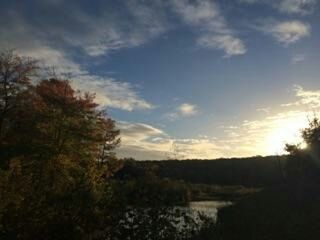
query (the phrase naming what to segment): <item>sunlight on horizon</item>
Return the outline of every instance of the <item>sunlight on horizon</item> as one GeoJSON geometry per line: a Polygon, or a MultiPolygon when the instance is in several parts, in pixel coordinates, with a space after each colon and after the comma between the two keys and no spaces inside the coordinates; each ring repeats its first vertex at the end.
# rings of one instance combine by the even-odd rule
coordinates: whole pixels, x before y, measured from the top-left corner
{"type": "Polygon", "coordinates": [[[267,148],[266,150],[268,154],[282,154],[286,153],[285,148],[285,144],[299,144],[303,149],[306,145],[301,136],[301,130],[308,126],[308,120],[306,114],[301,113],[297,116],[289,116],[276,122],[269,133],[266,138],[265,144],[267,148]]]}

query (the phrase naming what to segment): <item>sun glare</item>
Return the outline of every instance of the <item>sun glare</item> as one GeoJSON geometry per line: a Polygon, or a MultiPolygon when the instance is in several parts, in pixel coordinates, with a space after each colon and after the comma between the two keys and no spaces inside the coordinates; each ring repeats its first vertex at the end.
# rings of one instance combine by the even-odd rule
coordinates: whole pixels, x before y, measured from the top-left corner
{"type": "Polygon", "coordinates": [[[284,147],[285,149],[285,144],[299,144],[303,149],[306,145],[301,137],[301,129],[305,128],[309,124],[305,115],[298,116],[289,116],[286,118],[278,119],[274,122],[273,126],[270,131],[266,138],[267,154],[284,154],[285,152],[284,147]]]}

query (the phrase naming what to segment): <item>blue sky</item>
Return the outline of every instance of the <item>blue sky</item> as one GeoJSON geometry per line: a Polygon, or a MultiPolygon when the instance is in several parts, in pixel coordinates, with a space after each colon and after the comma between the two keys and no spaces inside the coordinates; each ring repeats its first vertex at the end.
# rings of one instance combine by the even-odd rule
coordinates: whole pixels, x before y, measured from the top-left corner
{"type": "Polygon", "coordinates": [[[122,133],[122,143],[118,151],[119,156],[141,159],[192,158],[209,158],[276,154],[281,153],[285,142],[299,142],[299,129],[305,126],[309,116],[320,109],[320,50],[320,2],[316,0],[234,0],[230,1],[214,0],[122,0],[106,1],[50,0],[13,1],[3,0],[0,12],[0,49],[14,49],[20,54],[40,59],[43,66],[55,66],[57,72],[70,74],[74,87],[81,90],[96,92],[96,100],[108,110],[110,116],[115,119],[122,133]]]}

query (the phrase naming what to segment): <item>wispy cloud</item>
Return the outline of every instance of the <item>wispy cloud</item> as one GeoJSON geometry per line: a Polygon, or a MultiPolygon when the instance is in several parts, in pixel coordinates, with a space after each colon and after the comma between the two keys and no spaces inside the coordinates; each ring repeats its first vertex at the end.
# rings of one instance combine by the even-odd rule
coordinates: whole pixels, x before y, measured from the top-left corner
{"type": "Polygon", "coordinates": [[[79,49],[91,56],[103,55],[118,49],[134,47],[139,46],[156,37],[167,30],[168,26],[162,4],[153,1],[147,2],[136,0],[125,1],[120,3],[121,11],[113,11],[112,6],[108,1],[100,1],[97,5],[96,11],[92,14],[86,4],[82,4],[75,0],[68,1],[36,1],[32,7],[37,14],[36,17],[30,14],[27,10],[27,4],[21,4],[18,9],[15,4],[7,4],[6,11],[1,13],[0,20],[4,34],[1,34],[4,40],[20,41],[22,38],[15,39],[14,36],[24,36],[24,40],[32,37],[36,39],[36,42],[41,42],[52,47],[56,45],[65,49],[70,47],[79,49]],[[127,14],[125,19],[122,14],[127,14]]]}
{"type": "Polygon", "coordinates": [[[113,78],[105,76],[99,76],[91,74],[85,72],[84,74],[78,75],[73,75],[71,82],[76,89],[83,91],[87,91],[95,94],[95,101],[104,107],[111,108],[115,108],[128,111],[139,110],[144,110],[153,109],[154,105],[141,98],[131,83],[117,80],[113,78]]]}
{"type": "Polygon", "coordinates": [[[279,42],[287,46],[288,45],[296,42],[305,37],[309,36],[311,32],[311,28],[309,24],[302,22],[298,20],[294,20],[290,21],[285,21],[279,22],[273,21],[269,21],[259,28],[262,30],[262,31],[272,36],[279,42]]]}
{"type": "Polygon", "coordinates": [[[220,49],[225,52],[225,56],[240,55],[246,53],[246,48],[242,40],[236,36],[233,30],[229,27],[218,6],[215,2],[207,0],[197,0],[192,2],[188,0],[175,0],[173,2],[174,10],[180,15],[184,22],[194,27],[200,28],[200,35],[197,42],[200,46],[207,48],[216,49],[220,49]]]}
{"type": "Polygon", "coordinates": [[[138,159],[151,159],[149,160],[165,159],[169,152],[170,151],[171,141],[167,134],[163,131],[150,125],[142,123],[133,123],[121,121],[117,121],[117,126],[121,132],[121,145],[117,152],[120,157],[132,157],[138,159]]]}
{"type": "Polygon", "coordinates": [[[113,79],[115,78],[97,76],[95,75],[82,75],[75,78],[74,85],[81,90],[91,92],[96,94],[96,101],[103,106],[108,107],[116,108],[129,111],[138,110],[144,110],[153,109],[154,105],[141,98],[132,85],[128,82],[124,82],[113,79]]]}
{"type": "Polygon", "coordinates": [[[64,74],[71,78],[71,84],[77,89],[87,92],[95,93],[95,99],[101,106],[106,107],[116,108],[128,111],[137,110],[145,110],[155,108],[152,104],[141,98],[131,83],[116,80],[116,79],[106,76],[100,76],[91,74],[80,65],[67,58],[63,53],[58,50],[47,48],[27,49],[20,51],[21,54],[42,60],[42,63],[49,67],[53,66],[57,75],[64,74]]]}
{"type": "Polygon", "coordinates": [[[231,35],[205,35],[200,38],[199,37],[198,43],[202,46],[209,48],[212,48],[221,49],[225,51],[225,55],[226,57],[234,55],[240,55],[245,53],[246,49],[242,41],[238,38],[236,38],[231,35]]]}
{"type": "Polygon", "coordinates": [[[83,42],[80,43],[88,54],[92,56],[96,56],[105,54],[117,49],[135,47],[139,46],[169,30],[169,23],[166,18],[163,4],[161,2],[157,1],[148,2],[136,0],[131,0],[125,2],[123,11],[127,12],[129,18],[125,19],[120,15],[113,13],[113,18],[109,20],[110,13],[105,13],[98,17],[87,16],[83,16],[84,22],[90,27],[95,26],[92,30],[92,36],[88,38],[83,42]]]}
{"type": "Polygon", "coordinates": [[[266,114],[270,112],[271,108],[270,110],[270,107],[267,107],[263,108],[258,108],[257,111],[260,112],[266,113],[266,114]]]}
{"type": "Polygon", "coordinates": [[[282,0],[275,2],[274,5],[279,11],[286,13],[309,14],[308,13],[312,12],[316,4],[317,0],[282,0]]]}
{"type": "Polygon", "coordinates": [[[196,115],[198,111],[197,109],[198,107],[196,105],[188,103],[185,103],[181,104],[178,108],[179,113],[184,116],[191,116],[196,115]]]}
{"type": "Polygon", "coordinates": [[[302,62],[306,60],[306,56],[303,54],[295,54],[297,55],[293,55],[291,59],[291,63],[294,64],[296,64],[302,62]]]}
{"type": "Polygon", "coordinates": [[[123,135],[122,139],[128,142],[132,142],[139,143],[139,142],[144,140],[149,139],[152,137],[157,137],[162,136],[160,137],[165,137],[166,135],[163,131],[150,125],[142,123],[131,123],[122,121],[118,121],[117,124],[117,128],[118,126],[120,130],[121,128],[121,132],[123,135]]]}
{"type": "Polygon", "coordinates": [[[299,98],[298,100],[290,103],[282,104],[283,107],[302,106],[310,110],[314,110],[313,111],[318,108],[320,108],[320,90],[305,90],[302,86],[298,85],[295,85],[294,87],[294,91],[297,98],[299,98]]]}
{"type": "MultiPolygon", "coordinates": [[[[41,21],[37,21],[31,16],[27,16],[22,5],[21,10],[8,5],[8,11],[2,13],[0,17],[0,35],[3,36],[0,40],[0,47],[3,49],[14,49],[19,53],[23,55],[32,57],[40,60],[43,65],[54,68],[57,74],[66,74],[72,79],[72,83],[74,87],[80,90],[96,93],[96,99],[101,106],[115,108],[128,111],[152,109],[153,105],[142,98],[133,85],[128,82],[104,75],[97,75],[87,70],[85,66],[76,61],[76,56],[82,49],[90,55],[96,55],[108,53],[109,49],[114,49],[142,44],[150,37],[160,32],[161,25],[155,16],[153,21],[150,20],[153,11],[151,6],[143,8],[137,13],[138,2],[132,1],[125,6],[127,10],[132,16],[133,19],[131,24],[137,24],[137,28],[129,28],[129,30],[124,30],[121,22],[117,16],[114,17],[116,21],[110,21],[107,14],[102,11],[97,11],[97,16],[91,15],[87,12],[85,7],[72,1],[64,2],[40,1],[34,6],[39,12],[41,21]],[[40,10],[50,8],[50,11],[46,11],[48,16],[41,15],[43,11],[40,10]],[[66,19],[69,21],[60,21],[60,19],[66,19]],[[67,11],[72,7],[72,11],[67,11]],[[76,49],[75,53],[72,49],[76,49]]],[[[92,57],[88,56],[89,61],[92,61],[92,57]]]]}
{"type": "Polygon", "coordinates": [[[22,49],[17,48],[17,52],[23,55],[39,59],[44,66],[49,68],[54,66],[55,73],[58,75],[67,75],[67,77],[71,78],[71,84],[77,89],[87,92],[95,93],[97,103],[104,107],[115,108],[128,111],[137,110],[145,110],[155,108],[152,104],[141,98],[135,89],[130,83],[122,81],[106,76],[100,76],[92,74],[86,70],[80,65],[68,58],[63,52],[46,47],[40,47],[33,49],[22,49]]]}
{"type": "Polygon", "coordinates": [[[239,0],[237,1],[241,3],[252,4],[264,4],[269,5],[277,10],[282,13],[291,14],[297,14],[304,15],[312,13],[317,3],[317,0],[239,0]]]}
{"type": "Polygon", "coordinates": [[[121,145],[117,152],[120,157],[131,157],[144,160],[163,160],[174,156],[180,158],[215,158],[223,155],[224,150],[224,146],[220,146],[215,143],[215,139],[211,139],[207,137],[191,138],[172,138],[162,130],[147,124],[140,123],[118,122],[117,126],[121,132],[121,145]]]}
{"type": "Polygon", "coordinates": [[[175,108],[175,110],[171,112],[165,114],[165,118],[170,120],[171,121],[177,120],[178,119],[182,117],[189,117],[194,116],[199,113],[199,108],[197,105],[189,103],[183,103],[181,104],[175,108]]]}

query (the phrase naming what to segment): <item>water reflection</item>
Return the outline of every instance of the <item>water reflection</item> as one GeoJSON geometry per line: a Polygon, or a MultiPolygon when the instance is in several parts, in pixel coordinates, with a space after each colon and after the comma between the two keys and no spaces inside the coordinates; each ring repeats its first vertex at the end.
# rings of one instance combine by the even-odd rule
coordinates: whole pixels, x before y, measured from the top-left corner
{"type": "Polygon", "coordinates": [[[193,201],[189,203],[189,208],[194,218],[197,218],[198,214],[199,213],[204,215],[207,217],[212,218],[215,220],[216,220],[218,211],[220,208],[226,207],[232,205],[232,202],[228,201],[193,201]]]}

